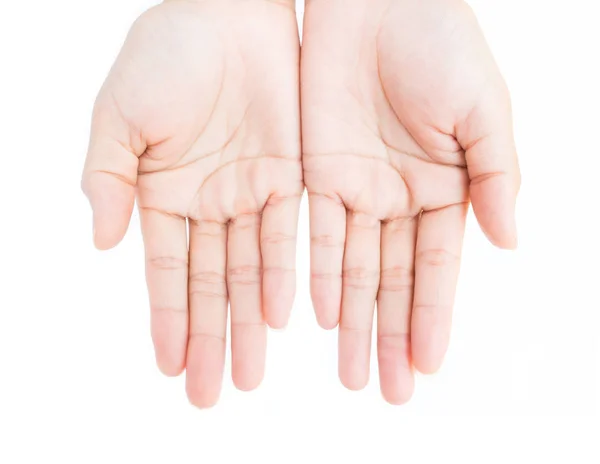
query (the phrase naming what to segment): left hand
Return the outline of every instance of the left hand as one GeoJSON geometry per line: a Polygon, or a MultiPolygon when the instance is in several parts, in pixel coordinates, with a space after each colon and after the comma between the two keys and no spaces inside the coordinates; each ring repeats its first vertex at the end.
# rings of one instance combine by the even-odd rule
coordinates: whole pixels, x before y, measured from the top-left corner
{"type": "Polygon", "coordinates": [[[302,58],[303,173],[309,194],[311,229],[311,292],[319,324],[327,329],[339,325],[339,375],[344,385],[355,390],[365,386],[369,378],[370,340],[375,300],[378,308],[378,357],[382,394],[391,403],[405,403],[413,393],[413,366],[427,374],[440,367],[449,341],[451,317],[469,198],[479,223],[491,242],[502,248],[515,248],[517,243],[514,211],[520,176],[513,137],[509,93],[469,6],[459,0],[311,0],[306,4],[302,58]]]}

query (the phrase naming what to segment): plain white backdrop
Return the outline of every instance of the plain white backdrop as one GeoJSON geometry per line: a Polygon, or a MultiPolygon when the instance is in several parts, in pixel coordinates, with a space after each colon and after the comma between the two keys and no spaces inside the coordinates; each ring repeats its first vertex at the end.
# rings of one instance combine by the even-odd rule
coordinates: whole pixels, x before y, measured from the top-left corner
{"type": "Polygon", "coordinates": [[[150,336],[142,244],[137,213],[121,246],[103,254],[92,247],[91,212],[79,186],[94,98],[134,19],[154,2],[147,0],[30,0],[25,2],[1,0],[0,13],[0,463],[263,462],[382,462],[431,463],[454,461],[485,463],[557,462],[600,463],[600,35],[598,7],[594,1],[470,0],[513,95],[516,134],[523,176],[518,213],[520,244],[518,252],[501,252],[488,244],[470,215],[457,299],[451,345],[442,371],[431,377],[418,376],[414,399],[404,407],[390,407],[380,398],[375,362],[368,389],[356,394],[343,389],[337,378],[337,334],[318,329],[309,298],[308,215],[305,201],[301,212],[298,259],[298,294],[288,330],[270,333],[266,379],[255,393],[237,392],[227,376],[220,404],[208,411],[196,410],[185,399],[184,378],[164,379],[155,366],[150,336]]]}

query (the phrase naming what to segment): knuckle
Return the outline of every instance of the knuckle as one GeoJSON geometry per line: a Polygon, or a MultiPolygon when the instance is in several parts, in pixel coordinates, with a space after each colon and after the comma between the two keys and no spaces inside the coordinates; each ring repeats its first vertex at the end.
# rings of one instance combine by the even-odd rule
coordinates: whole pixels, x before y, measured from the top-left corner
{"type": "Polygon", "coordinates": [[[230,229],[234,232],[237,230],[243,230],[259,228],[261,223],[261,217],[262,217],[260,212],[250,212],[248,213],[240,214],[230,219],[229,226],[230,224],[230,229]]]}
{"type": "Polygon", "coordinates": [[[396,331],[394,332],[388,332],[378,333],[378,338],[377,336],[379,354],[393,354],[397,360],[407,362],[409,358],[410,344],[410,334],[406,332],[396,331]],[[406,356],[396,357],[395,355],[405,351],[406,356]]]}
{"type": "Polygon", "coordinates": [[[163,314],[183,315],[187,315],[188,311],[187,307],[167,306],[151,306],[151,313],[156,314],[165,313],[163,314]]]}
{"type": "Polygon", "coordinates": [[[412,290],[414,283],[414,269],[401,266],[396,266],[392,267],[389,267],[382,270],[380,280],[380,291],[398,292],[412,290]]]}
{"type": "Polygon", "coordinates": [[[430,303],[415,303],[412,308],[413,312],[418,312],[427,313],[433,315],[438,315],[446,313],[451,313],[453,305],[451,304],[439,302],[434,304],[430,303]]]}
{"type": "Polygon", "coordinates": [[[344,269],[342,273],[343,281],[343,286],[359,289],[371,289],[378,286],[380,274],[379,269],[372,269],[362,266],[350,268],[344,269]]]}
{"type": "Polygon", "coordinates": [[[203,237],[211,239],[218,238],[224,238],[227,230],[226,224],[216,221],[205,220],[199,221],[190,217],[189,220],[190,224],[194,226],[191,231],[191,235],[198,237],[203,237]]]}
{"type": "Polygon", "coordinates": [[[207,298],[226,299],[227,297],[227,287],[224,275],[217,272],[204,271],[206,272],[198,272],[189,277],[189,292],[191,296],[194,295],[207,298]]]}
{"type": "Polygon", "coordinates": [[[343,278],[348,279],[362,280],[373,279],[378,279],[379,275],[379,269],[370,269],[364,266],[356,266],[358,267],[346,268],[343,271],[343,278]]]}
{"type": "Polygon", "coordinates": [[[317,235],[311,237],[311,243],[315,246],[325,248],[344,248],[344,241],[336,238],[331,235],[325,234],[323,235],[317,235]]]}
{"type": "Polygon", "coordinates": [[[417,255],[417,259],[423,264],[434,267],[443,267],[457,264],[460,260],[459,256],[443,248],[438,248],[434,249],[428,249],[420,251],[417,255]]]}
{"type": "Polygon", "coordinates": [[[261,245],[271,244],[275,245],[288,242],[295,242],[296,238],[294,235],[292,235],[281,233],[266,233],[261,239],[261,245]]]}
{"type": "Polygon", "coordinates": [[[260,284],[261,276],[261,266],[245,265],[243,266],[237,266],[229,268],[227,274],[227,281],[229,285],[256,285],[260,284]]]}
{"type": "Polygon", "coordinates": [[[343,201],[341,197],[337,194],[323,193],[309,187],[308,190],[308,194],[309,200],[314,201],[323,201],[345,210],[345,206],[343,201]]]}
{"type": "Polygon", "coordinates": [[[298,194],[294,195],[272,195],[268,197],[264,208],[271,207],[280,206],[284,206],[288,203],[294,201],[298,201],[302,198],[302,194],[298,194]]]}
{"type": "Polygon", "coordinates": [[[413,227],[415,222],[415,217],[401,217],[392,219],[384,221],[385,226],[388,231],[392,233],[397,233],[406,232],[410,230],[412,225],[413,227]]]}
{"type": "Polygon", "coordinates": [[[339,273],[329,273],[311,272],[311,278],[314,280],[340,280],[343,276],[339,273]]]}
{"type": "Polygon", "coordinates": [[[346,323],[340,323],[339,328],[340,331],[348,332],[352,333],[363,334],[365,333],[370,335],[372,331],[372,329],[371,325],[368,325],[363,327],[350,325],[346,323]]]}
{"type": "Polygon", "coordinates": [[[380,225],[380,221],[376,218],[367,214],[357,211],[351,211],[349,218],[349,227],[370,230],[375,230],[379,229],[380,225]]]}
{"type": "Polygon", "coordinates": [[[295,274],[295,269],[276,266],[267,266],[269,267],[264,267],[262,271],[263,275],[267,275],[267,274],[279,276],[292,276],[292,278],[295,274]]]}
{"type": "Polygon", "coordinates": [[[493,172],[483,172],[473,176],[470,181],[471,187],[481,184],[489,180],[497,178],[507,177],[508,173],[505,171],[495,171],[493,172]]]}
{"type": "Polygon", "coordinates": [[[196,339],[215,340],[224,344],[226,343],[226,339],[224,334],[220,334],[212,333],[205,331],[196,330],[189,333],[189,339],[196,339]]]}
{"type": "Polygon", "coordinates": [[[155,256],[147,258],[147,265],[149,269],[162,271],[165,270],[176,270],[187,269],[188,263],[187,258],[180,258],[172,256],[155,256]]]}

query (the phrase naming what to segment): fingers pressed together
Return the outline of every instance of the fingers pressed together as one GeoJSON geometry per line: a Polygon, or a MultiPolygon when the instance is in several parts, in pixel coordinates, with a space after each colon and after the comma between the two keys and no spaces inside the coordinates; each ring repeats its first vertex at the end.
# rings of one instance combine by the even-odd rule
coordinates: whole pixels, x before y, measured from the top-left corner
{"type": "Polygon", "coordinates": [[[274,328],[286,327],[295,292],[295,250],[297,213],[300,197],[270,198],[262,213],[241,214],[225,224],[208,221],[198,221],[172,216],[153,210],[141,209],[140,214],[146,252],[147,283],[150,297],[152,334],[159,368],[167,375],[176,376],[186,369],[188,395],[193,404],[203,407],[214,405],[220,394],[225,358],[228,303],[231,307],[231,342],[233,383],[241,390],[252,390],[260,384],[264,373],[267,338],[267,324],[274,328]]]}
{"type": "MultiPolygon", "coordinates": [[[[465,186],[446,196],[444,182],[427,173],[447,172],[431,161],[410,173],[412,183],[419,183],[423,201],[407,214],[391,217],[355,208],[332,180],[325,189],[316,190],[307,181],[310,219],[310,288],[317,321],[323,329],[339,329],[339,376],[344,386],[355,391],[364,388],[369,381],[372,328],[376,316],[378,372],[382,394],[392,404],[406,403],[414,392],[415,370],[431,374],[440,368],[450,340],[452,314],[469,200],[484,233],[499,248],[516,248],[515,203],[520,180],[512,127],[509,95],[490,92],[481,98],[467,116],[459,121],[452,136],[460,145],[466,165],[451,167],[465,175],[455,176],[465,186]]],[[[186,370],[186,390],[191,403],[200,407],[213,406],[219,398],[224,372],[228,321],[231,329],[232,379],[239,390],[255,390],[264,376],[268,327],[280,329],[287,325],[295,294],[296,229],[302,192],[288,193],[265,185],[278,175],[277,167],[259,176],[231,166],[249,160],[244,151],[235,159],[224,158],[202,175],[207,179],[227,165],[236,177],[267,193],[254,211],[240,209],[218,221],[206,215],[194,217],[138,202],[146,259],[146,273],[151,313],[151,330],[158,366],[165,375],[176,376],[186,370]]],[[[91,203],[94,217],[94,241],[99,250],[116,246],[126,232],[138,191],[140,158],[146,151],[145,143],[132,142],[132,126],[116,102],[110,111],[96,112],[82,186],[91,203]]],[[[375,169],[357,169],[357,190],[364,184],[384,182],[375,169]]],[[[245,148],[260,140],[263,146],[278,147],[286,143],[266,143],[264,134],[244,133],[245,148]]],[[[176,197],[180,185],[174,182],[153,192],[156,197],[176,197]]],[[[269,134],[279,134],[282,121],[266,118],[269,134]]],[[[290,138],[297,146],[300,179],[300,124],[291,123],[298,133],[290,138]]],[[[333,179],[347,167],[340,161],[326,174],[333,179]]],[[[214,153],[182,165],[181,169],[207,162],[214,153]]],[[[399,182],[409,182],[386,161],[386,167],[399,182]]],[[[222,190],[245,192],[235,181],[229,181],[222,190]]],[[[301,110],[298,100],[290,120],[299,122],[301,110]]],[[[277,158],[289,153],[269,153],[263,158],[277,158]]],[[[410,163],[423,163],[410,157],[403,169],[410,170],[410,163]]],[[[223,134],[229,130],[229,119],[223,118],[223,134]]],[[[265,108],[278,101],[265,101],[265,108]]],[[[232,103],[239,96],[233,91],[232,103]]],[[[374,159],[364,163],[381,163],[374,159]]]]}

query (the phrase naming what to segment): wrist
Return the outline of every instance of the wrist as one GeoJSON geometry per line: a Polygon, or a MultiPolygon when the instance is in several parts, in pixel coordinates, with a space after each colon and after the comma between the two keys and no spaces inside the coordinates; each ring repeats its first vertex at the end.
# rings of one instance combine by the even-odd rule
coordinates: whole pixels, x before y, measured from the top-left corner
{"type": "Polygon", "coordinates": [[[233,5],[237,4],[241,5],[254,3],[259,4],[263,3],[266,4],[272,4],[279,5],[295,9],[295,0],[163,0],[163,3],[189,2],[193,3],[202,4],[216,3],[221,4],[228,4],[233,5]]]}

